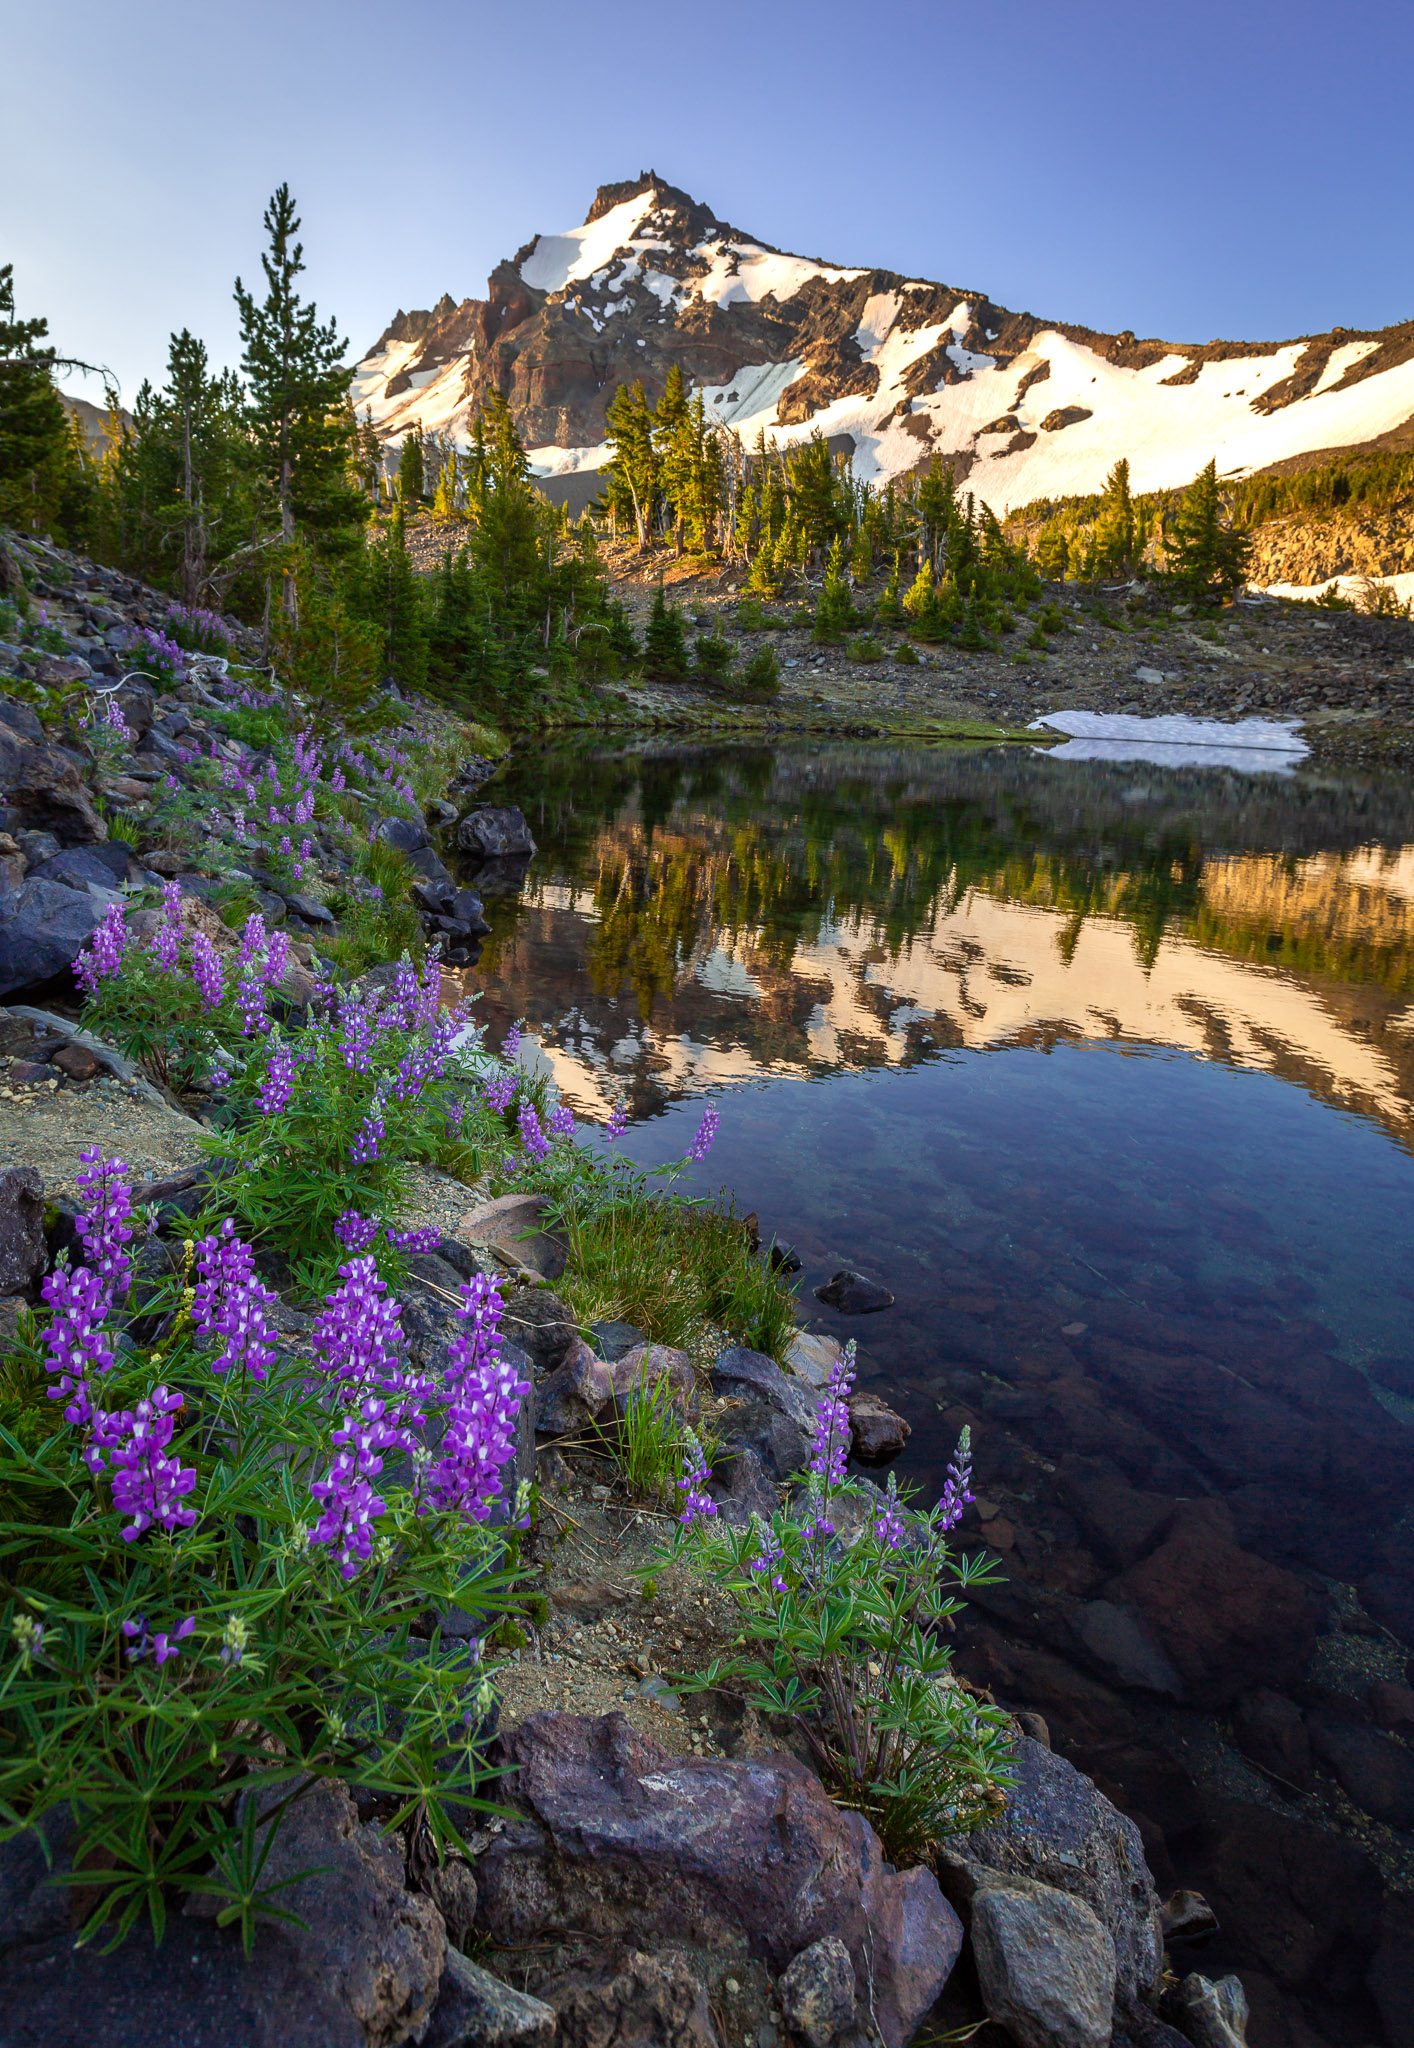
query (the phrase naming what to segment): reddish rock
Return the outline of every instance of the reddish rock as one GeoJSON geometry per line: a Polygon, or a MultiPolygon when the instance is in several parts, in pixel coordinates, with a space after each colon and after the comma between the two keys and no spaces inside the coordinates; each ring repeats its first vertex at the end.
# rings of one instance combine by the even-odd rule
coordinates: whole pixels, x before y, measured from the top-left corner
{"type": "Polygon", "coordinates": [[[559,1233],[544,1227],[548,1206],[544,1197],[533,1193],[508,1195],[476,1206],[463,1217],[461,1231],[469,1240],[490,1246],[548,1280],[558,1279],[565,1269],[568,1249],[559,1233]]]}
{"type": "Polygon", "coordinates": [[[586,1430],[609,1406],[615,1396],[612,1370],[581,1337],[575,1337],[564,1360],[543,1383],[537,1393],[537,1431],[544,1435],[567,1435],[586,1430]]]}
{"type": "Polygon", "coordinates": [[[1232,1800],[1213,1803],[1206,1841],[1204,1892],[1236,1956],[1253,1961],[1284,1990],[1296,1990],[1325,1979],[1334,1962],[1353,1990],[1375,1943],[1382,1886],[1373,1862],[1353,1842],[1329,1831],[1313,1828],[1268,1807],[1232,1800]]]}
{"type": "Polygon", "coordinates": [[[863,1463],[873,1465],[886,1463],[899,1455],[911,1434],[911,1425],[877,1396],[867,1391],[857,1391],[848,1397],[852,1453],[863,1463]]]}
{"type": "Polygon", "coordinates": [[[836,1807],[815,1777],[792,1757],[770,1757],[749,1762],[675,1758],[614,1714],[600,1719],[543,1712],[521,1725],[506,1742],[514,1776],[501,1784],[527,1814],[525,1824],[508,1827],[477,1862],[482,1919],[495,1940],[512,1945],[570,1934],[651,1945],[654,1939],[729,1950],[743,1939],[773,1972],[781,1972],[800,1951],[830,1934],[843,1940],[888,2048],[902,2048],[945,1983],[961,1946],[961,1926],[927,1869],[893,1872],[884,1864],[878,1840],[862,1815],[836,1807]]]}
{"type": "Polygon", "coordinates": [[[691,1360],[685,1352],[661,1345],[641,1344],[626,1352],[608,1368],[612,1382],[612,1394],[616,1406],[621,1408],[632,1395],[645,1389],[651,1390],[665,1378],[671,1395],[679,1405],[691,1404],[696,1398],[698,1382],[691,1360]]]}
{"type": "Polygon", "coordinates": [[[51,1064],[70,1079],[77,1082],[90,1081],[99,1071],[100,1063],[91,1050],[80,1044],[69,1044],[59,1049],[52,1057],[51,1064]]]}
{"type": "Polygon", "coordinates": [[[1312,1776],[1311,1743],[1298,1706],[1282,1693],[1266,1688],[1260,1688],[1239,1698],[1233,1718],[1234,1730],[1238,1746],[1247,1757],[1289,1789],[1302,1793],[1309,1788],[1312,1776]]]}
{"type": "Polygon", "coordinates": [[[1279,1687],[1299,1679],[1314,1646],[1315,1634],[1306,1588],[1291,1573],[1236,1546],[1220,1528],[1223,1513],[1216,1504],[1195,1503],[1180,1510],[1171,1533],[1153,1553],[1113,1582],[1112,1595],[1138,1608],[1183,1681],[1187,1695],[1199,1705],[1226,1706],[1244,1689],[1266,1681],[1279,1687]]]}
{"type": "Polygon", "coordinates": [[[1368,1697],[1371,1710],[1378,1724],[1385,1729],[1406,1733],[1414,1729],[1414,1689],[1392,1681],[1380,1680],[1371,1685],[1368,1697]]]}

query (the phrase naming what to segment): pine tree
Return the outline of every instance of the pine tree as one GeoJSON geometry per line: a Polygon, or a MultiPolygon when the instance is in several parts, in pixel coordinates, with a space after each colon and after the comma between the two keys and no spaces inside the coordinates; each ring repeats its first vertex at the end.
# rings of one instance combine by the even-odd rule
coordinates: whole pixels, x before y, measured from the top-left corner
{"type": "MultiPolygon", "coordinates": [[[[280,537],[288,547],[300,532],[324,553],[347,551],[367,510],[347,478],[348,430],[345,400],[353,373],[341,365],[345,346],[332,319],[321,326],[315,304],[301,301],[295,281],[305,268],[302,245],[295,239],[300,225],[288,185],[279,186],[262,216],[270,247],[261,259],[267,287],[260,304],[237,277],[234,289],[244,353],[241,361],[248,382],[250,426],[263,475],[277,512],[280,537]]],[[[298,597],[292,565],[284,579],[284,610],[291,617],[298,597]]]]}
{"type": "Polygon", "coordinates": [[[1051,520],[1040,532],[1036,540],[1035,557],[1037,566],[1042,576],[1063,586],[1070,563],[1070,549],[1067,534],[1058,520],[1051,520]]]}
{"type": "Polygon", "coordinates": [[[88,484],[85,452],[72,431],[70,419],[54,382],[55,350],[41,345],[49,329],[45,319],[18,320],[16,314],[12,265],[0,266],[0,520],[37,531],[56,527],[62,537],[77,539],[88,515],[79,502],[88,484]]]}
{"type": "Polygon", "coordinates": [[[424,443],[419,421],[414,421],[403,442],[400,452],[397,475],[397,492],[399,504],[405,515],[418,510],[424,497],[426,480],[424,443]]]}
{"type": "Polygon", "coordinates": [[[1221,492],[1214,457],[1186,492],[1169,530],[1166,568],[1180,588],[1201,601],[1215,602],[1232,593],[1246,579],[1252,546],[1247,534],[1224,522],[1221,492]]]}
{"type": "Polygon", "coordinates": [[[940,587],[935,583],[931,561],[925,558],[912,585],[902,601],[910,622],[909,629],[914,636],[927,642],[937,642],[945,638],[961,613],[961,607],[956,588],[949,580],[940,587]]]}
{"type": "Polygon", "coordinates": [[[841,541],[837,537],[830,550],[823,584],[816,608],[812,637],[816,642],[824,643],[842,641],[856,621],[855,611],[844,575],[841,541]]]}
{"type": "Polygon", "coordinates": [[[666,600],[661,579],[656,590],[644,641],[644,673],[648,679],[666,684],[685,680],[688,668],[684,623],[681,611],[666,600]]]}
{"type": "Polygon", "coordinates": [[[211,375],[204,345],[186,329],[170,337],[166,384],[157,392],[146,380],[136,396],[130,426],[115,425],[99,469],[96,522],[100,548],[110,558],[191,604],[257,601],[272,537],[259,531],[257,492],[243,390],[232,371],[211,375]]]}
{"type": "Polygon", "coordinates": [[[297,542],[292,552],[292,572],[298,589],[293,615],[283,618],[276,637],[276,655],[283,681],[308,701],[316,721],[333,718],[341,728],[357,730],[369,717],[379,676],[382,635],[377,626],[354,615],[327,569],[313,558],[308,548],[297,542]]]}
{"type": "Polygon", "coordinates": [[[349,611],[354,617],[377,629],[381,637],[381,672],[404,689],[420,689],[426,680],[428,661],[428,628],[421,579],[416,575],[407,552],[403,509],[400,504],[388,526],[366,545],[357,561],[350,565],[346,579],[349,611]]]}
{"type": "Polygon", "coordinates": [[[619,386],[606,411],[606,436],[614,452],[606,470],[607,497],[615,517],[633,518],[640,553],[647,552],[658,511],[660,458],[654,437],[654,422],[641,381],[631,387],[619,386]]]}
{"type": "Polygon", "coordinates": [[[876,605],[876,619],[881,626],[896,627],[902,622],[903,614],[900,593],[900,557],[897,549],[894,554],[891,569],[883,591],[876,605]]]}
{"type": "Polygon", "coordinates": [[[1107,478],[1096,526],[1097,566],[1101,574],[1119,575],[1128,574],[1132,566],[1135,552],[1135,518],[1130,492],[1130,472],[1128,459],[1122,458],[1115,463],[1107,478]]]}

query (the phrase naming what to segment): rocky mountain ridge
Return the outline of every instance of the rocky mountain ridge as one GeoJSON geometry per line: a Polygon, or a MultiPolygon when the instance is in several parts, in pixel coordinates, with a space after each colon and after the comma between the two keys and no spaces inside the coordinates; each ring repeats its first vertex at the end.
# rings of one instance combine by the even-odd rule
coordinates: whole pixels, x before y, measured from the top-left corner
{"type": "Polygon", "coordinates": [[[1096,490],[1114,459],[1129,457],[1136,491],[1184,485],[1215,452],[1223,474],[1245,474],[1315,453],[1388,443],[1414,421],[1414,320],[1372,333],[1343,329],[1287,341],[1174,343],[1014,313],[975,289],[795,256],[743,234],[651,170],[632,181],[601,187],[581,227],[533,237],[491,273],[485,298],[444,296],[428,310],[398,313],[356,368],[353,402],[394,448],[416,424],[465,442],[469,420],[489,389],[505,394],[540,476],[584,481],[608,459],[604,412],[618,385],[639,379],[656,399],[674,362],[721,423],[753,442],[759,430],[784,443],[819,432],[853,454],[858,474],[874,482],[907,473],[940,454],[999,512],[1040,497],[1096,490]]]}

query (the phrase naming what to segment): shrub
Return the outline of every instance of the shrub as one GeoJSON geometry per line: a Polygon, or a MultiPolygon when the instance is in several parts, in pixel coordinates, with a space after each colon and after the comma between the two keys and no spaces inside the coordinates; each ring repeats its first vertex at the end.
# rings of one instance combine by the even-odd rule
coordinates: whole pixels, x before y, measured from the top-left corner
{"type": "Polygon", "coordinates": [[[738,694],[748,698],[764,700],[772,698],[780,692],[781,668],[773,648],[764,645],[752,655],[742,670],[738,694]]]}
{"type": "Polygon", "coordinates": [[[167,636],[183,649],[229,658],[238,652],[229,623],[219,614],[207,609],[174,605],[169,607],[164,623],[167,636]]]}
{"type": "Polygon", "coordinates": [[[732,644],[722,633],[714,631],[697,636],[694,652],[694,679],[711,688],[720,688],[727,683],[736,658],[732,644]]]}
{"type": "Polygon", "coordinates": [[[185,674],[181,648],[175,641],[156,629],[135,627],[131,630],[121,652],[124,662],[131,665],[130,672],[139,673],[155,683],[159,691],[171,689],[181,682],[185,674]]]}
{"type": "Polygon", "coordinates": [[[345,1265],[300,1357],[278,1348],[249,1251],[229,1229],[187,1248],[185,1269],[144,1312],[162,1312],[160,1348],[137,1345],[122,1327],[131,1304],[131,1201],[122,1164],[89,1154],[81,1177],[83,1266],[57,1268],[46,1283],[49,1397],[66,1405],[43,1442],[0,1424],[0,1500],[9,1505],[0,1634],[10,1651],[0,1696],[0,1839],[64,1812],[72,1876],[87,1896],[85,1932],[123,1934],[145,1910],[159,1939],[177,1894],[203,1892],[251,1943],[257,1917],[281,1917],[276,1888],[261,1888],[262,1848],[309,1784],[332,1777],[384,1802],[388,1827],[427,1828],[435,1844],[458,1840],[448,1802],[476,1799],[491,1673],[461,1643],[414,1639],[429,1611],[458,1606],[493,1624],[514,1598],[503,1537],[486,1526],[513,1448],[515,1411],[526,1388],[500,1359],[496,1283],[467,1282],[458,1305],[463,1327],[436,1375],[410,1366],[396,1305],[366,1258],[345,1265]]]}
{"type": "Polygon", "coordinates": [[[878,662],[885,658],[887,650],[882,644],[871,636],[866,635],[858,638],[849,646],[848,657],[852,662],[870,664],[878,662]]]}
{"type": "Polygon", "coordinates": [[[895,1864],[923,1861],[940,1838],[978,1826],[1002,1803],[1010,1744],[1006,1714],[957,1685],[938,1633],[963,1606],[957,1594],[992,1577],[977,1558],[949,1551],[946,1538],[969,1499],[969,1440],[965,1430],[940,1503],[925,1514],[907,1506],[891,1481],[886,1493],[845,1479],[854,1349],[851,1343],[820,1402],[809,1470],[795,1503],[741,1530],[720,1525],[704,1489],[709,1473],[701,1456],[684,1477],[683,1530],[657,1568],[686,1554],[706,1577],[730,1593],[748,1652],[675,1684],[682,1690],[740,1684],[757,1710],[792,1718],[835,1797],[867,1814],[895,1864]],[[836,1527],[847,1516],[859,1533],[843,1541],[836,1527]]]}
{"type": "Polygon", "coordinates": [[[894,650],[894,659],[903,665],[912,666],[920,665],[921,659],[917,649],[909,642],[904,642],[894,650]]]}

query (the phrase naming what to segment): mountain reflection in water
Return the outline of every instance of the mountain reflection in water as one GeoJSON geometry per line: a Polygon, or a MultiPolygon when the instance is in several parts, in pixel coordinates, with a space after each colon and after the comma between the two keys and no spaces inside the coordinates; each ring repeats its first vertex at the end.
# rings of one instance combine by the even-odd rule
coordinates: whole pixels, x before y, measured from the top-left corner
{"type": "Polygon", "coordinates": [[[525,1014],[575,1109],[598,1120],[623,1093],[641,1118],[677,1095],[763,1077],[907,1065],[945,1050],[1095,1040],[1174,1048],[1293,1079],[1321,1098],[1375,1117],[1407,1144],[1414,1073],[1414,804],[1405,790],[1212,773],[858,746],[807,752],[707,749],[549,756],[504,778],[505,793],[525,808],[541,848],[518,905],[496,904],[493,934],[476,975],[488,1020],[525,1014]]]}

